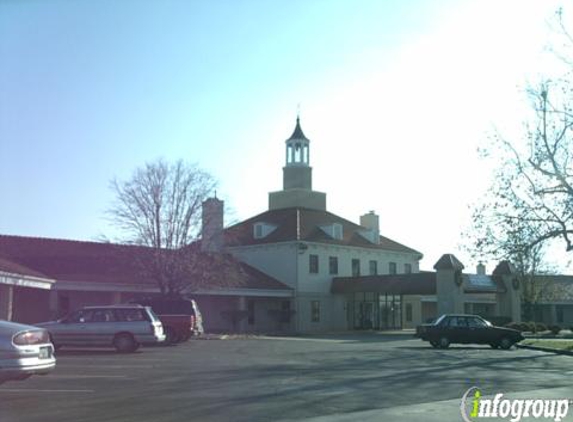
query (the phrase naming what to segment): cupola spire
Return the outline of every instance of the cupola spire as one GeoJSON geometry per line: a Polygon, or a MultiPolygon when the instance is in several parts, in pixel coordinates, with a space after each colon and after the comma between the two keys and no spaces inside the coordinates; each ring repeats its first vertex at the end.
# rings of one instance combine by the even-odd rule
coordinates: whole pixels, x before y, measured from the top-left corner
{"type": "Polygon", "coordinates": [[[309,166],[309,144],[310,140],[303,133],[300,123],[300,117],[297,113],[296,123],[295,128],[290,138],[286,140],[286,167],[295,166],[309,166]]]}

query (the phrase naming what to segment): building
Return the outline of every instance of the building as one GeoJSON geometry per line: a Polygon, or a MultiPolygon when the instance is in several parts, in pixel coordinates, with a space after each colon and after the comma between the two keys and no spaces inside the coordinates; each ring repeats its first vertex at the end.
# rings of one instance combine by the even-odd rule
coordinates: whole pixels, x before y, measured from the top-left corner
{"type": "Polygon", "coordinates": [[[382,305],[393,312],[385,321],[368,322],[362,317],[354,316],[354,301],[349,302],[347,297],[331,291],[333,277],[358,277],[368,275],[418,273],[422,254],[414,249],[380,235],[379,217],[371,210],[360,217],[360,225],[327,211],[326,193],[314,191],[312,187],[312,168],[310,164],[310,140],[304,135],[298,117],[294,132],[285,142],[286,156],[283,171],[283,190],[269,193],[267,211],[248,219],[225,230],[225,248],[238,259],[266,273],[292,288],[294,292],[293,306],[296,331],[301,332],[335,330],[342,330],[350,328],[401,328],[399,295],[386,296],[382,305]]]}
{"type": "MultiPolygon", "coordinates": [[[[285,141],[285,164],[283,168],[283,189],[268,194],[268,210],[230,227],[224,228],[223,202],[216,198],[208,198],[203,204],[203,224],[201,240],[190,246],[206,256],[220,256],[237,273],[243,274],[241,284],[224,288],[206,288],[188,293],[197,300],[204,315],[206,331],[276,332],[309,332],[357,329],[391,329],[410,328],[444,313],[476,313],[485,317],[519,321],[522,313],[520,282],[509,262],[501,262],[489,276],[482,264],[478,265],[475,274],[463,273],[464,266],[454,255],[446,254],[434,265],[434,271],[420,271],[421,252],[381,235],[378,216],[373,210],[362,214],[356,223],[327,211],[327,194],[313,190],[310,160],[310,141],[305,135],[297,118],[294,133],[285,141]]],[[[120,303],[158,293],[158,286],[152,278],[143,276],[138,264],[149,255],[148,248],[104,243],[0,235],[0,318],[32,323],[58,317],[79,306],[120,303]]],[[[535,307],[536,320],[548,323],[573,324],[573,278],[564,276],[552,276],[545,279],[546,284],[560,287],[549,291],[535,307]]]]}

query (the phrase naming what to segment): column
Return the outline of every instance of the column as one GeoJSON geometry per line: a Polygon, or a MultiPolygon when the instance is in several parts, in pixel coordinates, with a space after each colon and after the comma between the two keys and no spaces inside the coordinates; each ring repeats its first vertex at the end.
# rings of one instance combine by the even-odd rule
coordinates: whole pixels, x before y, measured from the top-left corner
{"type": "Polygon", "coordinates": [[[0,285],[0,318],[8,321],[12,321],[13,311],[14,289],[12,285],[0,285]]]}

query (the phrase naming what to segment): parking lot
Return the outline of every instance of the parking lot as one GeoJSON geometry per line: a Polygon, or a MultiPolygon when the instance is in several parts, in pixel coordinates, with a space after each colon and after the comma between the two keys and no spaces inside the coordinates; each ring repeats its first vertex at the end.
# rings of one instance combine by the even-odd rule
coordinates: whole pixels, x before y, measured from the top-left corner
{"type": "Polygon", "coordinates": [[[216,340],[194,340],[178,346],[143,348],[135,354],[121,355],[112,350],[62,350],[58,355],[57,368],[52,374],[19,382],[10,382],[0,386],[0,422],[97,421],[255,421],[312,420],[395,420],[460,421],[459,406],[461,395],[471,386],[479,386],[484,392],[573,398],[570,379],[573,374],[573,358],[528,350],[495,351],[487,347],[453,347],[446,350],[432,349],[428,344],[404,335],[348,334],[348,335],[295,338],[259,338],[216,340]]]}

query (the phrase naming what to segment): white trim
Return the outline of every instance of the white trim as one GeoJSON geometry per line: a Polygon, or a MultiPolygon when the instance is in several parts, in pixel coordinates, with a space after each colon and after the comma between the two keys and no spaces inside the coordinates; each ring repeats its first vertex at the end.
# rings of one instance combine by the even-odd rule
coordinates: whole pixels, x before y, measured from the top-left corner
{"type": "Polygon", "coordinates": [[[159,290],[157,286],[110,283],[94,282],[85,282],[63,281],[56,281],[55,290],[68,291],[81,291],[126,292],[158,292],[159,290]]]}
{"type": "Polygon", "coordinates": [[[353,252],[357,250],[367,253],[379,254],[381,253],[386,254],[387,259],[400,257],[401,258],[411,258],[416,261],[420,261],[423,257],[423,254],[419,254],[412,252],[398,251],[377,247],[369,247],[341,244],[322,242],[299,240],[288,240],[288,241],[261,243],[256,244],[238,245],[229,246],[225,248],[229,252],[254,249],[261,249],[284,246],[298,247],[298,244],[303,243],[318,248],[322,247],[331,250],[336,250],[346,252],[353,252]]]}
{"type": "MultiPolygon", "coordinates": [[[[56,290],[65,291],[87,291],[110,292],[132,292],[155,293],[159,293],[159,288],[155,286],[143,285],[128,285],[105,283],[81,282],[58,281],[55,287],[56,290]]],[[[188,291],[187,294],[196,295],[239,296],[293,297],[293,292],[289,290],[258,289],[230,288],[232,289],[210,290],[188,291]]]]}
{"type": "Polygon", "coordinates": [[[206,290],[202,290],[189,292],[186,294],[193,295],[203,295],[226,296],[242,296],[265,297],[294,297],[294,291],[290,290],[259,289],[242,289],[238,288],[236,289],[206,290]]]}
{"type": "Polygon", "coordinates": [[[22,275],[3,272],[0,272],[0,284],[34,288],[50,290],[57,281],[50,279],[44,279],[36,277],[24,276],[22,275]]]}

